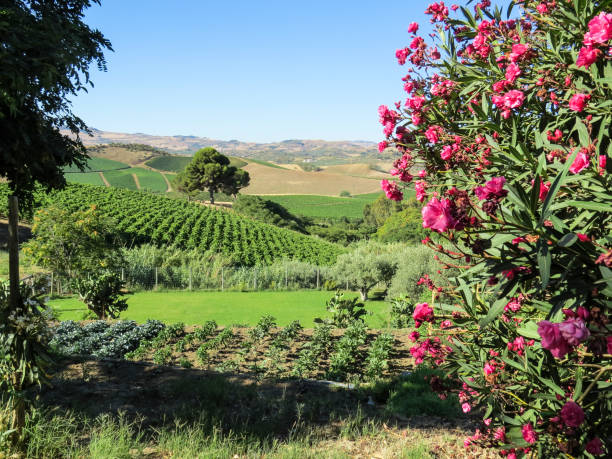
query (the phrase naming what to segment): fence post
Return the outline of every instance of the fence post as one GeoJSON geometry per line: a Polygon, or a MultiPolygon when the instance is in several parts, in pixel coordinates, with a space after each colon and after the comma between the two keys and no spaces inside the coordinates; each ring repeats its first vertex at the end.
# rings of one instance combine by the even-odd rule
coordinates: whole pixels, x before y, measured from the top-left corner
{"type": "Polygon", "coordinates": [[[221,291],[224,291],[224,269],[222,266],[221,271],[221,291]]]}
{"type": "Polygon", "coordinates": [[[124,268],[121,268],[121,281],[124,282],[125,282],[125,272],[124,268]]]}
{"type": "Polygon", "coordinates": [[[155,284],[154,289],[157,290],[158,286],[158,269],[159,268],[155,267],[155,284]]]}
{"type": "Polygon", "coordinates": [[[317,268],[316,273],[316,288],[319,289],[320,285],[320,273],[319,268],[317,268]]]}
{"type": "Polygon", "coordinates": [[[53,288],[54,276],[54,272],[51,272],[50,290],[50,297],[54,296],[53,295],[53,288]]]}
{"type": "Polygon", "coordinates": [[[257,290],[257,270],[256,267],[253,271],[254,278],[253,280],[254,290],[257,290]]]}
{"type": "Polygon", "coordinates": [[[189,269],[189,290],[192,291],[192,266],[190,266],[189,269]]]}
{"type": "Polygon", "coordinates": [[[346,282],[346,291],[348,292],[349,289],[348,280],[346,282]]]}
{"type": "Polygon", "coordinates": [[[288,268],[286,265],[285,270],[285,289],[288,290],[288,268]]]}

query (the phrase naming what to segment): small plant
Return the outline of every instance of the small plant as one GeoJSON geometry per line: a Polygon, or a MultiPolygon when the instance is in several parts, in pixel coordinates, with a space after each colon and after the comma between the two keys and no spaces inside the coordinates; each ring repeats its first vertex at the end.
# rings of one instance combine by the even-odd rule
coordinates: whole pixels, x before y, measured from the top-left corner
{"type": "Polygon", "coordinates": [[[361,355],[359,348],[365,343],[367,338],[366,327],[364,323],[357,321],[347,328],[345,333],[342,337],[336,344],[334,352],[330,357],[330,366],[326,376],[333,379],[347,379],[352,375],[357,374],[361,359],[361,355]]]}
{"type": "Polygon", "coordinates": [[[394,341],[393,336],[384,332],[376,338],[369,348],[367,357],[366,358],[366,363],[365,374],[371,379],[377,379],[382,377],[384,371],[388,369],[389,365],[388,360],[394,341]]]}
{"type": "Polygon", "coordinates": [[[406,299],[396,298],[391,301],[390,326],[396,328],[406,328],[411,326],[412,320],[412,315],[414,311],[414,305],[406,299]]]}
{"type": "Polygon", "coordinates": [[[326,358],[329,353],[332,346],[332,340],[331,336],[332,324],[324,323],[315,327],[312,338],[300,351],[297,359],[294,364],[291,375],[302,378],[310,375],[319,368],[320,361],[326,358]]]}
{"type": "Polygon", "coordinates": [[[259,341],[266,337],[269,333],[271,329],[276,326],[276,320],[273,316],[269,315],[265,315],[260,318],[258,322],[249,332],[249,337],[254,341],[259,341]]]}
{"type": "Polygon", "coordinates": [[[289,342],[297,337],[299,333],[303,328],[297,320],[292,322],[286,327],[279,331],[279,332],[275,337],[272,343],[271,347],[283,348],[288,346],[289,342]]]}
{"type": "MultiPolygon", "coordinates": [[[[349,299],[344,297],[344,294],[339,291],[337,291],[333,297],[326,303],[326,310],[331,313],[331,319],[328,319],[332,324],[340,328],[345,328],[355,321],[363,321],[363,316],[367,313],[364,307],[364,303],[360,302],[357,297],[349,299]]],[[[321,322],[325,320],[316,319],[316,321],[321,322]]]]}
{"type": "Polygon", "coordinates": [[[222,373],[235,371],[239,368],[238,363],[232,360],[229,360],[222,362],[214,368],[217,371],[222,373]]]}
{"type": "Polygon", "coordinates": [[[210,356],[209,356],[207,348],[203,345],[201,345],[196,351],[196,356],[199,362],[204,366],[208,364],[209,362],[210,356]]]}
{"type": "Polygon", "coordinates": [[[153,354],[152,358],[154,363],[158,365],[167,365],[171,362],[172,358],[172,348],[169,346],[165,346],[156,350],[153,354]]]}
{"type": "Polygon", "coordinates": [[[214,320],[206,321],[202,327],[197,327],[193,332],[194,337],[200,341],[204,341],[210,338],[215,332],[217,328],[217,324],[214,320]]]}
{"type": "Polygon", "coordinates": [[[185,352],[187,344],[187,340],[184,338],[182,339],[180,339],[175,343],[174,348],[176,352],[185,352]]]}
{"type": "Polygon", "coordinates": [[[190,360],[185,357],[181,357],[179,360],[179,365],[183,368],[187,369],[192,368],[193,365],[192,364],[190,360]]]}

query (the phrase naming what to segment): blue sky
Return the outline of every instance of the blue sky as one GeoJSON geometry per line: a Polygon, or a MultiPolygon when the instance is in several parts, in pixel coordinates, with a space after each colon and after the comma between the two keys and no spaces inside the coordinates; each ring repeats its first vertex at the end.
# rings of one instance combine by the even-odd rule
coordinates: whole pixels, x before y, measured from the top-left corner
{"type": "Polygon", "coordinates": [[[414,20],[421,25],[421,34],[430,31],[429,18],[422,14],[431,0],[413,0],[396,3],[373,1],[312,1],[102,0],[102,6],[95,5],[87,11],[86,22],[91,26],[100,29],[111,42],[115,51],[107,53],[108,73],[91,70],[95,87],[73,99],[74,110],[89,126],[108,131],[168,135],[193,135],[225,140],[268,142],[289,139],[362,140],[380,141],[383,135],[377,121],[377,107],[382,103],[390,105],[403,97],[401,77],[406,73],[394,57],[395,49],[409,45],[408,24],[414,20]]]}

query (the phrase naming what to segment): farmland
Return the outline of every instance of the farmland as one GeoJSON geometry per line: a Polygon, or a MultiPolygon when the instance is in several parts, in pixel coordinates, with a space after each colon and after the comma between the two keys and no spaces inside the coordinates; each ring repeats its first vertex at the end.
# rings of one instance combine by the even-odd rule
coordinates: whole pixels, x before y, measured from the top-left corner
{"type": "MultiPolygon", "coordinates": [[[[339,246],[295,232],[256,222],[229,212],[215,210],[196,204],[143,192],[135,192],[118,188],[108,188],[79,185],[70,185],[65,190],[54,192],[42,198],[47,204],[55,204],[70,210],[84,209],[95,204],[101,212],[115,220],[118,236],[127,243],[140,243],[151,242],[158,245],[173,245],[186,249],[197,248],[234,257],[246,265],[269,264],[276,260],[285,258],[302,260],[318,264],[331,264],[342,250],[339,246]]],[[[0,199],[5,203],[9,188],[4,184],[0,199]]]]}
{"type": "Polygon", "coordinates": [[[309,195],[294,195],[272,196],[265,196],[265,199],[272,201],[281,205],[294,214],[310,217],[327,218],[338,218],[342,217],[353,218],[362,218],[365,205],[372,202],[382,195],[381,193],[368,193],[370,194],[357,195],[350,197],[340,197],[309,195]]]}

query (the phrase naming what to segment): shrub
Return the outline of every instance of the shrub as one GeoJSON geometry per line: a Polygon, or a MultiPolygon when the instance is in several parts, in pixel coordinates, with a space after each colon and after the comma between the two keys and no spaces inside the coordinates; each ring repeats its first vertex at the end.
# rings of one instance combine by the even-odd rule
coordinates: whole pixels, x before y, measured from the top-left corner
{"type": "Polygon", "coordinates": [[[405,328],[409,327],[412,323],[412,315],[414,311],[414,304],[406,299],[397,298],[391,301],[390,323],[391,327],[398,328],[405,328]]]}
{"type": "Polygon", "coordinates": [[[464,442],[500,449],[502,454],[583,457],[611,453],[605,444],[612,436],[610,385],[612,345],[610,330],[612,286],[611,182],[607,160],[612,153],[610,104],[612,65],[608,51],[612,38],[612,4],[611,0],[559,2],[522,1],[510,3],[506,17],[486,0],[475,5],[475,14],[463,7],[455,20],[442,1],[429,6],[432,22],[439,25],[440,40],[435,48],[416,35],[417,25],[411,26],[412,44],[396,53],[400,65],[409,60],[414,67],[403,80],[409,99],[395,111],[381,105],[379,112],[387,139],[379,147],[394,143],[400,154],[392,171],[400,180],[381,183],[389,199],[402,200],[402,184],[412,181],[411,169],[418,163],[423,168],[415,182],[416,198],[425,204],[422,210],[423,226],[432,230],[426,244],[448,257],[442,266],[459,270],[450,283],[432,281],[432,301],[416,305],[413,317],[417,328],[428,322],[420,342],[410,350],[417,363],[426,359],[458,378],[463,386],[458,394],[464,413],[482,406],[483,426],[464,442]],[[512,18],[510,7],[519,2],[522,11],[512,18]]]}
{"type": "MultiPolygon", "coordinates": [[[[338,291],[337,291],[331,299],[326,304],[326,309],[331,315],[330,323],[340,328],[345,328],[356,321],[364,321],[363,316],[368,313],[365,309],[364,303],[360,302],[357,297],[351,298],[344,298],[344,294],[338,291]]],[[[316,319],[314,320],[320,322],[322,319],[316,319]]]]}

